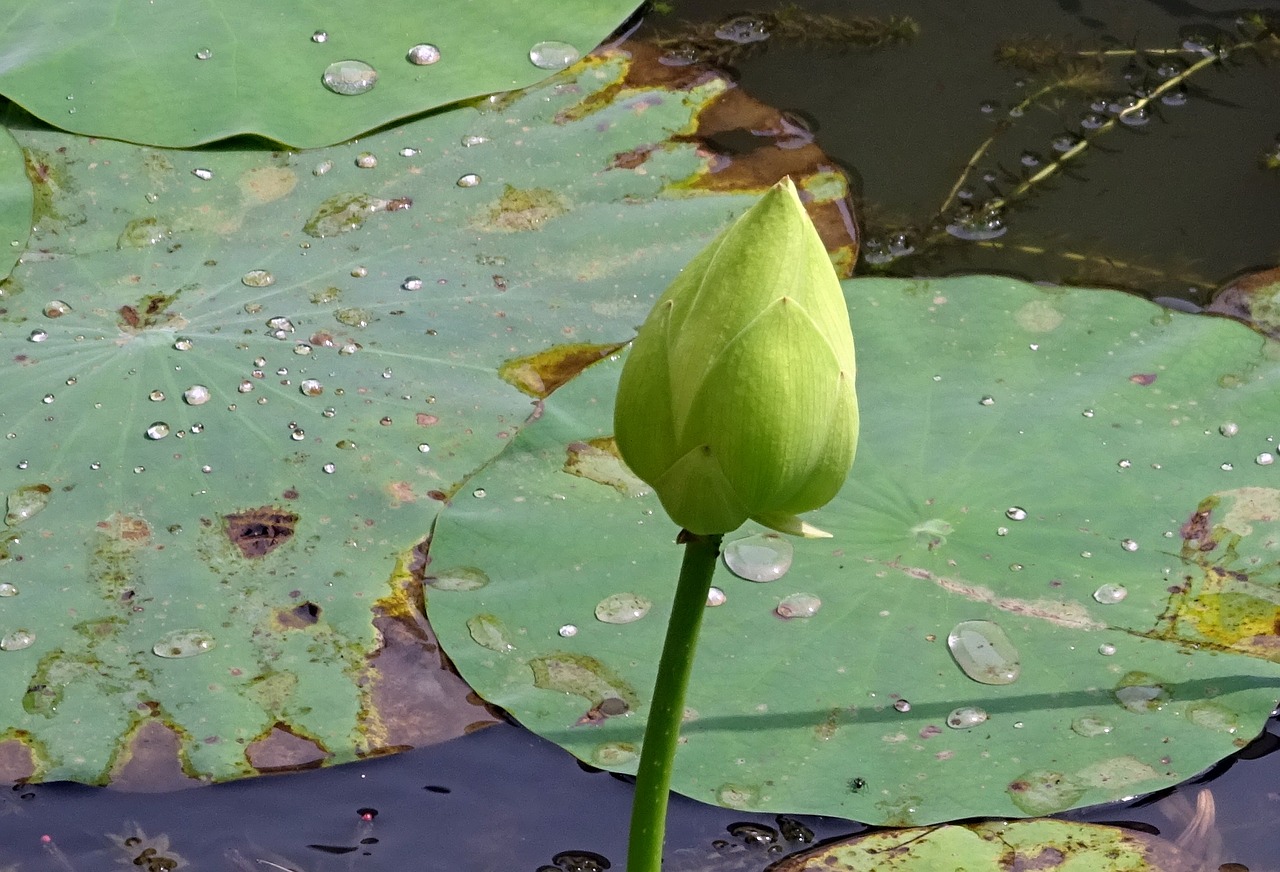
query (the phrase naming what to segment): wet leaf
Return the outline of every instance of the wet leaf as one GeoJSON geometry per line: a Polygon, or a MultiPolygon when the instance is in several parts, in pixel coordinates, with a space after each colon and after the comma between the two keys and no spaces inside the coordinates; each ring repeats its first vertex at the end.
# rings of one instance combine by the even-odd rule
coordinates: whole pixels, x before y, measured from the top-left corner
{"type": "Polygon", "coordinates": [[[529,86],[561,66],[535,65],[533,56],[555,60],[541,44],[564,44],[585,56],[637,6],[635,0],[559,0],[553,5],[439,0],[426,7],[408,0],[376,4],[327,4],[320,9],[286,7],[266,16],[252,0],[226,0],[179,7],[151,4],[112,5],[90,2],[60,3],[56,9],[25,7],[7,19],[0,45],[7,60],[0,74],[0,93],[50,124],[71,131],[163,146],[190,146],[248,132],[300,148],[337,143],[405,117],[464,99],[529,86]]]}
{"type": "MultiPolygon", "coordinates": [[[[59,182],[42,195],[34,236],[10,284],[0,377],[0,493],[7,498],[0,612],[0,779],[67,779],[147,788],[322,765],[441,740],[493,719],[443,663],[421,609],[426,537],[445,502],[488,504],[483,491],[462,484],[540,414],[542,403],[502,379],[505,361],[561,362],[538,370],[545,391],[597,366],[643,317],[645,289],[657,289],[759,191],[707,194],[697,187],[713,161],[694,138],[674,141],[671,131],[695,132],[699,114],[732,88],[718,77],[653,80],[665,70],[613,54],[593,58],[544,85],[498,104],[447,111],[343,146],[300,155],[242,147],[177,152],[14,125],[23,148],[59,182]],[[492,220],[514,190],[553,189],[564,211],[522,231],[492,220]],[[363,204],[359,226],[328,234],[306,231],[335,202],[363,204]],[[647,158],[633,167],[614,167],[613,156],[645,147],[647,158]],[[379,158],[373,169],[356,164],[365,151],[379,158]]],[[[524,642],[507,616],[473,623],[495,660],[523,654],[524,642]]],[[[483,586],[483,572],[464,568],[436,582],[440,590],[483,586]]],[[[602,457],[582,474],[628,481],[602,457]]]]}
{"type": "MultiPolygon", "coordinates": [[[[865,417],[857,464],[841,493],[811,520],[836,536],[830,541],[787,540],[795,550],[784,556],[748,524],[731,559],[748,581],[721,567],[714,583],[727,596],[705,618],[674,787],[697,799],[739,808],[838,815],[879,824],[910,825],[974,816],[1039,815],[1152,790],[1184,780],[1246,744],[1272,710],[1280,683],[1280,485],[1269,457],[1280,437],[1277,346],[1230,320],[1178,313],[1116,292],[1040,288],[998,277],[924,281],[857,279],[844,283],[858,348],[858,390],[865,417]]],[[[443,511],[431,547],[433,573],[464,565],[489,579],[483,590],[430,589],[428,614],[462,675],[486,698],[593,765],[630,771],[609,749],[640,740],[681,552],[654,496],[572,473],[563,458],[607,436],[619,364],[604,361],[556,392],[501,456],[463,486],[487,493],[484,502],[457,502],[443,511]],[[538,689],[535,662],[545,656],[590,658],[639,695],[628,716],[583,720],[583,699],[538,689]],[[464,622],[481,604],[520,638],[520,648],[498,663],[465,633],[464,622]],[[625,626],[598,621],[596,604],[621,592],[653,601],[649,615],[625,626]]]]}
{"type": "Polygon", "coordinates": [[[838,841],[786,859],[771,867],[778,872],[929,872],[947,867],[974,872],[1004,872],[1011,869],[1061,870],[1100,869],[1112,872],[1174,872],[1201,867],[1170,841],[1138,831],[1100,825],[1053,820],[1028,820],[881,831],[838,841]]]}

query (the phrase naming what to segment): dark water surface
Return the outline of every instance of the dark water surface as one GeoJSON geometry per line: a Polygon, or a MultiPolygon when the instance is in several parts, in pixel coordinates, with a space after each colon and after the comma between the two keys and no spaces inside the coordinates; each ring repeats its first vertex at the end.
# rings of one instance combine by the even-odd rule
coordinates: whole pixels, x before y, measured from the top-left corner
{"type": "MultiPolygon", "coordinates": [[[[806,0],[806,9],[838,15],[912,15],[921,27],[916,41],[875,50],[770,41],[731,60],[745,90],[792,113],[850,172],[860,193],[871,259],[858,269],[906,275],[995,270],[1035,280],[1114,285],[1153,296],[1175,296],[1201,303],[1231,276],[1280,261],[1280,171],[1259,166],[1280,133],[1280,66],[1241,52],[1187,80],[1185,105],[1158,104],[1145,125],[1114,125],[1060,174],[1014,198],[1019,182],[1053,160],[1053,138],[1076,133],[1094,98],[1121,96],[1128,57],[1112,56],[1092,88],[1056,91],[1012,119],[1008,111],[1036,87],[1034,77],[993,63],[995,45],[1009,35],[1051,36],[1082,49],[1175,48],[1219,29],[1234,34],[1240,7],[1221,2],[1071,0],[979,3],[806,0]],[[986,244],[962,243],[941,229],[954,214],[940,209],[976,148],[1003,126],[965,184],[978,206],[998,196],[1011,200],[1000,216],[1008,231],[986,244]],[[896,258],[895,239],[917,252],[896,258]],[[1040,156],[1039,167],[1023,164],[1024,151],[1040,156]]],[[[622,868],[631,790],[626,780],[581,768],[565,751],[505,724],[434,748],[332,769],[160,795],[125,794],[70,785],[19,787],[0,794],[0,870],[102,870],[111,868],[233,870],[520,870],[622,868]]],[[[1280,869],[1280,760],[1271,731],[1240,755],[1166,796],[1063,816],[1078,820],[1131,822],[1174,839],[1185,831],[1202,791],[1209,791],[1216,809],[1206,829],[1189,831],[1185,847],[1212,869],[1234,862],[1254,871],[1280,869]]],[[[806,828],[818,842],[862,830],[849,821],[745,814],[676,798],[671,810],[670,869],[759,869],[801,846],[806,828]]],[[[739,0],[676,1],[674,12],[651,15],[640,35],[678,35],[682,18],[716,21],[744,10],[739,0]]],[[[1133,82],[1158,81],[1155,64],[1138,57],[1128,71],[1133,82]]]]}

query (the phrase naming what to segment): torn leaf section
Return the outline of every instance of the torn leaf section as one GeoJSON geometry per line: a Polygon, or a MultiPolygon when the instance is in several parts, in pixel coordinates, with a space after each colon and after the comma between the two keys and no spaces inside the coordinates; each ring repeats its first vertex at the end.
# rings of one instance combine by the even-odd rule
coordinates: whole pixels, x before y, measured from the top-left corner
{"type": "Polygon", "coordinates": [[[570,443],[566,449],[566,458],[563,468],[564,472],[612,487],[622,495],[630,497],[642,496],[651,492],[651,488],[631,471],[622,460],[613,437],[605,436],[570,443]]]}
{"type": "Polygon", "coordinates": [[[588,367],[607,358],[626,346],[622,343],[598,344],[577,343],[554,346],[534,354],[505,361],[500,367],[498,373],[502,379],[524,393],[540,399],[545,399],[588,367]]]}
{"type": "Polygon", "coordinates": [[[224,516],[226,535],[245,558],[251,559],[263,557],[275,550],[293,537],[299,519],[298,515],[278,507],[260,507],[224,516]]]}

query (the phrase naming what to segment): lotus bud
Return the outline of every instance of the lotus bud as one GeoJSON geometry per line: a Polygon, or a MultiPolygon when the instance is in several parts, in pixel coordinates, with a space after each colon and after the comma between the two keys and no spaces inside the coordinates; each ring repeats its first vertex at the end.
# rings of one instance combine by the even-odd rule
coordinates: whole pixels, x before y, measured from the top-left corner
{"type": "Polygon", "coordinates": [[[853,338],[841,286],[821,240],[788,177],[775,186],[692,260],[660,298],[636,336],[620,376],[614,418],[616,444],[625,463],[656,492],[669,516],[688,532],[704,535],[730,532],[749,519],[778,531],[809,536],[828,536],[796,516],[827,504],[843,486],[854,457],[858,431],[853,338]]]}

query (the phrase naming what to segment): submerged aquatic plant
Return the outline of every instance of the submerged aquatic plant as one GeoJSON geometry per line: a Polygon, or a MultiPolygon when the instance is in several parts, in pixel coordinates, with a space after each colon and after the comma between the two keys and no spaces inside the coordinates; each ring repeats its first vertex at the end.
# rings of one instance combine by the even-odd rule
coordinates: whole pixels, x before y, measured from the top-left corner
{"type": "Polygon", "coordinates": [[[628,868],[633,872],[657,872],[660,868],[668,794],[689,676],[721,538],[750,518],[778,530],[809,536],[827,536],[799,519],[798,513],[824,506],[842,487],[854,457],[858,430],[853,341],[842,291],[826,251],[789,178],[778,184],[694,259],[659,300],[639,332],[620,378],[615,409],[615,440],[626,464],[656,491],[670,517],[683,528],[678,540],[686,547],[639,762],[628,868]]]}

